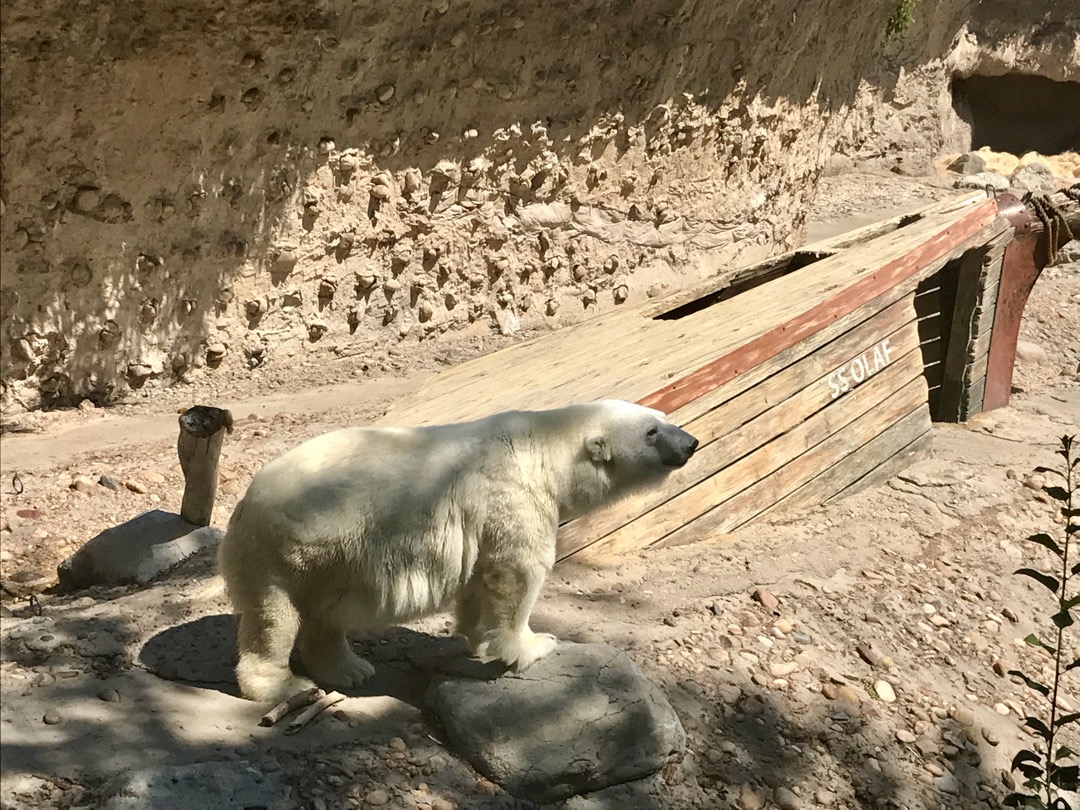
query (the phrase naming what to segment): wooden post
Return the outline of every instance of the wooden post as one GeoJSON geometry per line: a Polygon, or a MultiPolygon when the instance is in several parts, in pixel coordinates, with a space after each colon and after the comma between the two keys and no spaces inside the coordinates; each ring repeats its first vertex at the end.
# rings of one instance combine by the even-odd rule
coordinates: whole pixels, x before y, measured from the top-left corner
{"type": "Polygon", "coordinates": [[[188,522],[198,526],[210,526],[216,492],[219,460],[224,434],[232,432],[233,420],[231,413],[227,410],[206,406],[195,406],[179,415],[180,434],[178,441],[178,455],[185,478],[185,486],[180,515],[188,522]]]}

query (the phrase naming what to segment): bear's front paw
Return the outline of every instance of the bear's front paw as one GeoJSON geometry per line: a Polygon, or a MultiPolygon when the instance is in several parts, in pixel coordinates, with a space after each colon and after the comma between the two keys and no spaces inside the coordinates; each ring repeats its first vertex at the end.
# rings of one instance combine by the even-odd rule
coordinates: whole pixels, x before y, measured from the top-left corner
{"type": "Polygon", "coordinates": [[[526,670],[534,663],[554,650],[558,642],[554,635],[546,633],[539,634],[528,631],[521,633],[510,631],[492,631],[487,638],[476,650],[476,655],[483,663],[498,660],[519,672],[526,670]]]}
{"type": "Polygon", "coordinates": [[[361,686],[366,680],[375,674],[375,668],[366,660],[349,651],[327,659],[311,661],[305,660],[304,663],[309,675],[321,686],[326,687],[347,689],[361,686]]]}

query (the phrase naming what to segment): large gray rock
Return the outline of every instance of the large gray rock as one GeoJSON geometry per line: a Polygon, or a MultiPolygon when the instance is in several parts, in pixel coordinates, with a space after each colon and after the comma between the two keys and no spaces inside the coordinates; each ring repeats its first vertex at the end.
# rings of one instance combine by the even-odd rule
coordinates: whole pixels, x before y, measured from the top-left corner
{"type": "Polygon", "coordinates": [[[674,711],[662,693],[623,652],[601,645],[563,643],[551,654],[523,673],[508,673],[494,681],[452,676],[437,676],[429,689],[427,703],[442,721],[450,745],[484,775],[504,786],[511,794],[537,802],[553,802],[649,776],[682,757],[686,736],[674,711]]]}
{"type": "Polygon", "coordinates": [[[275,775],[265,775],[244,761],[216,761],[177,766],[152,767],[119,776],[106,786],[104,800],[99,806],[104,810],[204,810],[211,808],[259,808],[263,810],[283,810],[290,805],[284,799],[285,791],[275,775]]]}
{"type": "Polygon", "coordinates": [[[1011,176],[1010,181],[1014,188],[1040,193],[1046,193],[1054,191],[1059,185],[1048,166],[1039,162],[1033,162],[1019,167],[1011,176]]]}
{"type": "Polygon", "coordinates": [[[972,152],[968,152],[959,156],[948,165],[948,169],[963,175],[974,175],[986,171],[987,167],[985,159],[976,153],[972,152]]]}
{"type": "Polygon", "coordinates": [[[953,186],[960,189],[984,189],[988,187],[995,191],[1006,191],[1010,188],[1010,183],[1009,179],[1002,175],[994,172],[985,171],[974,174],[965,176],[957,179],[953,186]]]}
{"type": "Polygon", "coordinates": [[[151,510],[115,527],[105,530],[82,546],[79,550],[59,564],[57,571],[61,587],[68,589],[80,589],[97,585],[114,586],[148,582],[202,549],[217,545],[223,535],[221,530],[211,527],[196,527],[175,514],[159,510],[151,510]]]}

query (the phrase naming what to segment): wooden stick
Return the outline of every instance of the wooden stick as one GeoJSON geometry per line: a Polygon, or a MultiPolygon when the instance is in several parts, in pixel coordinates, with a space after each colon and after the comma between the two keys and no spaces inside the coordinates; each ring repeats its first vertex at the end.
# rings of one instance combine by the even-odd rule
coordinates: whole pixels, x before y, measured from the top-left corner
{"type": "Polygon", "coordinates": [[[298,692],[279,704],[263,715],[259,722],[259,726],[266,727],[275,725],[284,717],[297,709],[311,704],[323,698],[326,693],[317,686],[298,692]]]}
{"type": "Polygon", "coordinates": [[[312,705],[290,722],[285,731],[285,735],[292,735],[299,731],[318,715],[326,709],[335,704],[344,700],[346,696],[336,692],[326,693],[312,705]]]}
{"type": "Polygon", "coordinates": [[[178,441],[178,453],[182,470],[185,477],[185,486],[180,515],[190,523],[199,526],[210,526],[216,492],[219,460],[224,434],[232,432],[233,418],[228,410],[205,406],[195,406],[179,415],[180,434],[178,441]]]}

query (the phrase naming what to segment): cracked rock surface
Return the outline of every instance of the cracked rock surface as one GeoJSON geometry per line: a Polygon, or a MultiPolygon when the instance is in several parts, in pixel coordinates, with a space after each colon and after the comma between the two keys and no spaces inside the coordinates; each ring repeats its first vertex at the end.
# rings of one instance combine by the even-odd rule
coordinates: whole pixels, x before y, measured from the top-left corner
{"type": "Polygon", "coordinates": [[[520,674],[507,674],[494,681],[452,676],[440,676],[428,690],[429,703],[437,714],[454,749],[482,773],[502,785],[513,795],[549,802],[647,777],[681,758],[686,738],[679,719],[663,694],[625,654],[606,645],[563,643],[550,655],[520,674]]]}

